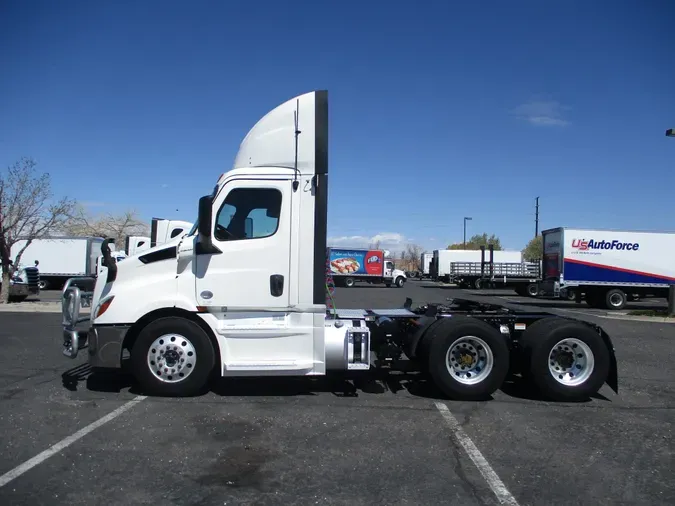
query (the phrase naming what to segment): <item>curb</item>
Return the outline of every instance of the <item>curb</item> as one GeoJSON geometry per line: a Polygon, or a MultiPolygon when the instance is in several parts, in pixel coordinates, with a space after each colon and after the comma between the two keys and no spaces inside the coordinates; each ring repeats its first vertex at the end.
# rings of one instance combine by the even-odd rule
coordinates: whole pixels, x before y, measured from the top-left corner
{"type": "Polygon", "coordinates": [[[605,315],[597,315],[603,318],[619,320],[632,321],[640,321],[647,322],[660,323],[675,324],[675,318],[669,317],[640,316],[638,315],[615,314],[609,313],[605,315]]]}

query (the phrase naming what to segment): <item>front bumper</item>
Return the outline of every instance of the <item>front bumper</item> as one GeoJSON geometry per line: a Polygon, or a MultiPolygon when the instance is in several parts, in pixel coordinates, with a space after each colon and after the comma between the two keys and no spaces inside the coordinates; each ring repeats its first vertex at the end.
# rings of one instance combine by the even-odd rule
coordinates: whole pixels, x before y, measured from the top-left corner
{"type": "Polygon", "coordinates": [[[80,349],[88,349],[89,363],[90,367],[105,368],[121,368],[122,347],[126,334],[129,330],[129,326],[90,326],[88,330],[80,330],[64,328],[63,333],[63,353],[70,358],[76,358],[80,349]]]}
{"type": "Polygon", "coordinates": [[[39,287],[35,285],[33,286],[23,283],[15,283],[10,285],[10,296],[22,296],[39,295],[39,287]]]}
{"type": "Polygon", "coordinates": [[[62,306],[63,348],[63,355],[73,359],[77,357],[79,351],[88,347],[89,362],[90,366],[104,368],[121,368],[122,346],[130,325],[106,325],[102,326],[92,324],[90,314],[79,315],[82,307],[91,307],[91,292],[83,292],[76,286],[67,283],[63,293],[62,306]],[[78,330],[77,326],[82,326],[86,324],[86,330],[78,330]]]}

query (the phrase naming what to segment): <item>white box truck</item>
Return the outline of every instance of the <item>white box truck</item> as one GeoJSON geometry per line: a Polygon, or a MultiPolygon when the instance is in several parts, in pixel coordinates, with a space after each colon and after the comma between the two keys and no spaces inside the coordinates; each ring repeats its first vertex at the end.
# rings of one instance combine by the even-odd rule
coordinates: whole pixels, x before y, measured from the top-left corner
{"type": "Polygon", "coordinates": [[[421,254],[420,265],[420,269],[419,275],[420,279],[425,278],[429,278],[431,275],[431,265],[434,257],[433,252],[425,252],[421,254]]]}
{"type": "Polygon", "coordinates": [[[603,230],[560,227],[543,231],[543,270],[539,293],[556,297],[562,296],[580,301],[583,294],[590,307],[621,310],[633,296],[643,297],[648,296],[667,297],[669,286],[675,284],[675,233],[603,230]]]}
{"type": "Polygon", "coordinates": [[[220,176],[213,191],[199,199],[197,226],[190,233],[116,264],[104,242],[104,266],[94,284],[90,315],[79,318],[81,290],[72,286],[63,295],[63,353],[73,359],[86,347],[90,366],[120,371],[125,350],[130,350],[129,369],[145,394],[190,396],[205,391],[211,376],[317,376],[348,371],[365,374],[375,367],[391,368],[419,366],[446,395],[456,399],[486,399],[501,386],[510,371],[524,372],[546,397],[561,400],[587,399],[605,383],[617,391],[616,359],[610,337],[597,325],[544,313],[517,311],[506,307],[459,300],[413,307],[411,299],[394,309],[342,309],[335,306],[328,288],[332,283],[327,245],[328,175],[328,96],[323,90],[292,98],[260,118],[242,141],[231,170],[220,176]]]}
{"type": "MultiPolygon", "coordinates": [[[[94,237],[54,237],[35,239],[24,251],[22,257],[22,264],[31,265],[36,261],[40,262],[38,266],[39,274],[39,286],[41,290],[62,288],[67,279],[75,277],[82,277],[95,276],[97,269],[97,257],[101,255],[101,246],[104,238],[94,237]]],[[[12,256],[16,255],[26,243],[25,239],[16,242],[12,249],[12,256]]]]}

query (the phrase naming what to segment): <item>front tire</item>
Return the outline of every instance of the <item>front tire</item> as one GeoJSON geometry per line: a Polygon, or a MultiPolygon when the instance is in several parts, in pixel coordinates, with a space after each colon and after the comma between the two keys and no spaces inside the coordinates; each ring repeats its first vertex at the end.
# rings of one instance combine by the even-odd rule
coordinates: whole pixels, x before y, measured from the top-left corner
{"type": "Polygon", "coordinates": [[[345,287],[353,287],[355,284],[355,280],[352,278],[349,277],[345,279],[344,282],[345,287]]]}
{"type": "Polygon", "coordinates": [[[509,370],[509,350],[503,336],[494,328],[485,322],[465,316],[454,316],[450,318],[444,318],[430,328],[425,339],[429,339],[428,352],[428,371],[435,383],[448,397],[458,400],[483,400],[489,398],[503,383],[509,370]]]}
{"type": "Polygon", "coordinates": [[[395,282],[395,286],[399,288],[401,288],[404,286],[405,280],[402,276],[400,276],[396,278],[395,282]]]}
{"type": "Polygon", "coordinates": [[[131,354],[131,363],[133,374],[140,384],[143,391],[151,395],[183,397],[198,395],[204,390],[215,365],[215,352],[211,341],[206,333],[197,323],[181,317],[165,317],[152,322],[142,329],[135,342],[131,354]]]}

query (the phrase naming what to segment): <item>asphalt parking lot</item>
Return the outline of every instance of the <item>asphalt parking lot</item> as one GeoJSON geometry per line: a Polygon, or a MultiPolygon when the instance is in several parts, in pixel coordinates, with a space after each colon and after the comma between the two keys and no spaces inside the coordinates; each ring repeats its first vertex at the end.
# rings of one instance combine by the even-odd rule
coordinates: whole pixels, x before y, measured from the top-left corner
{"type": "Polygon", "coordinates": [[[601,324],[613,339],[619,362],[619,396],[604,386],[600,396],[586,403],[566,404],[544,402],[522,385],[507,384],[488,402],[452,402],[414,375],[400,375],[371,382],[357,382],[355,396],[347,382],[340,379],[242,379],[217,381],[208,395],[190,399],[157,399],[140,397],[124,375],[94,376],[82,358],[73,361],[61,356],[60,315],[52,313],[0,313],[0,341],[5,352],[0,359],[0,504],[220,504],[501,504],[550,505],[574,503],[644,505],[675,504],[673,413],[675,406],[675,371],[670,365],[675,357],[675,325],[604,319],[604,313],[571,303],[526,299],[501,291],[466,291],[413,281],[401,289],[368,286],[337,290],[335,298],[339,307],[398,307],[410,296],[415,304],[460,296],[519,305],[537,304],[601,324]],[[63,439],[108,415],[106,421],[70,443],[63,439]],[[450,425],[442,410],[451,413],[450,425]]]}

